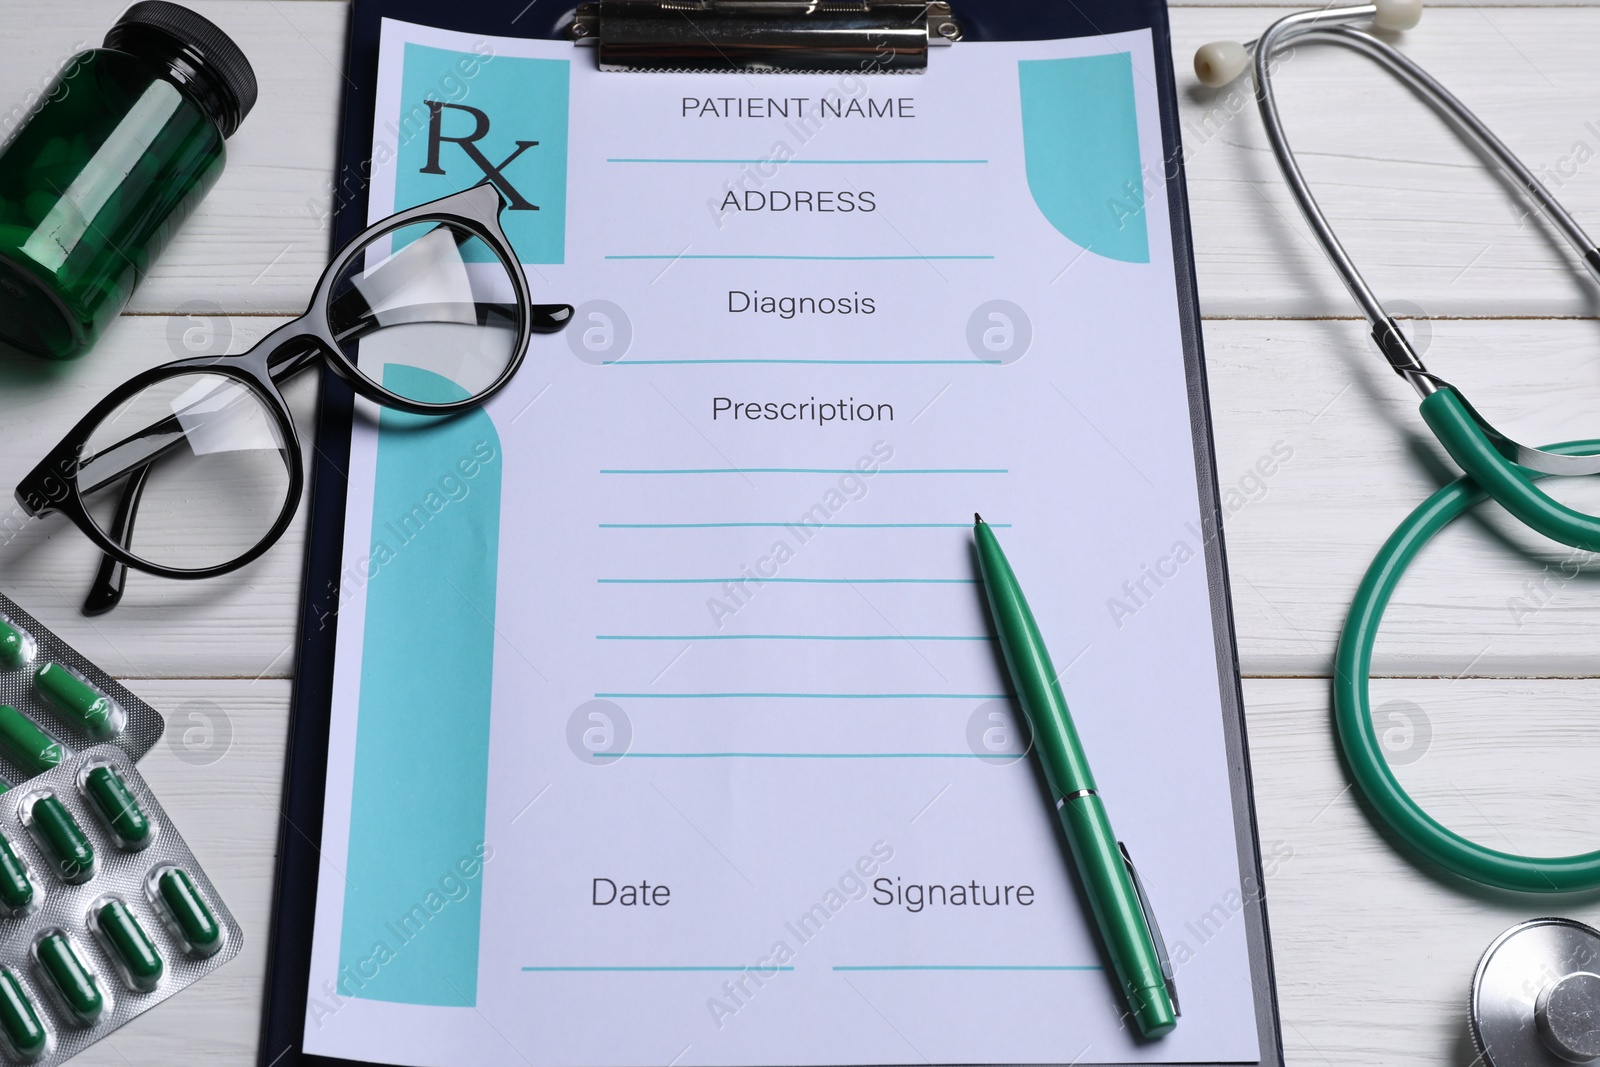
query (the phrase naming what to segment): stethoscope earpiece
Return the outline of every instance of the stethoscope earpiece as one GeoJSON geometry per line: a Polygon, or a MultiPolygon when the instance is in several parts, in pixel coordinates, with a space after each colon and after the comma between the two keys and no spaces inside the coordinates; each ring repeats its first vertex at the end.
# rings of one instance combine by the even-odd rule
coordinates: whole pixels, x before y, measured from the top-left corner
{"type": "MultiPolygon", "coordinates": [[[[1243,44],[1235,41],[1223,40],[1208,43],[1197,49],[1194,58],[1194,69],[1199,82],[1210,88],[1221,88],[1231,83],[1243,74],[1253,55],[1255,43],[1243,44]]],[[[1398,32],[1415,28],[1422,15],[1422,0],[1375,0],[1371,16],[1374,28],[1388,32],[1398,32]]]]}
{"type": "Polygon", "coordinates": [[[1375,0],[1374,26],[1381,30],[1396,32],[1413,29],[1420,20],[1422,13],[1422,0],[1375,0]]]}
{"type": "Polygon", "coordinates": [[[1197,77],[1203,85],[1212,88],[1221,88],[1231,83],[1243,73],[1250,60],[1250,51],[1240,42],[1224,40],[1207,43],[1196,50],[1194,58],[1194,69],[1197,77]]]}

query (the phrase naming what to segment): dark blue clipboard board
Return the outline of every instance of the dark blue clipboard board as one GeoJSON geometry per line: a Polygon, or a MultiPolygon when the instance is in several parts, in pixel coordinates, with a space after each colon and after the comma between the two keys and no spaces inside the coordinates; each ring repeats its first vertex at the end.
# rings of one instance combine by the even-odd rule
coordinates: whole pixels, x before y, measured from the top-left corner
{"type": "MultiPolygon", "coordinates": [[[[351,389],[331,373],[323,374],[298,649],[280,823],[264,1011],[258,1060],[262,1067],[358,1067],[361,1062],[309,1054],[302,1051],[324,804],[341,566],[353,408],[351,389]]],[[[1263,886],[1216,474],[1181,143],[1169,24],[1165,0],[953,0],[967,40],[1043,40],[1149,29],[1153,35],[1179,313],[1187,377],[1193,444],[1209,574],[1220,697],[1230,771],[1242,886],[1263,886]]],[[[351,239],[366,226],[381,19],[385,17],[471,33],[555,39],[575,0],[477,0],[443,5],[434,0],[352,0],[338,164],[333,180],[334,248],[351,239]]],[[[1261,1057],[1263,1067],[1281,1067],[1284,1061],[1264,895],[1258,888],[1243,902],[1261,1057]]]]}

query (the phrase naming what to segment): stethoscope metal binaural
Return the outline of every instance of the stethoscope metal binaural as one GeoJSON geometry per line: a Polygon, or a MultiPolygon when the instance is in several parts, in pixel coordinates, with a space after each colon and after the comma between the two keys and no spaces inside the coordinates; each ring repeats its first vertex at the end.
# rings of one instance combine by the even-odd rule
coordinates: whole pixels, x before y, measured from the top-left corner
{"type": "MultiPolygon", "coordinates": [[[[1531,857],[1489,848],[1443,827],[1409,796],[1389,767],[1370,713],[1368,683],[1373,647],[1384,610],[1409,563],[1437,532],[1473,505],[1490,497],[1530,528],[1563,544],[1600,552],[1600,519],[1558,503],[1534,484],[1543,477],[1600,474],[1600,439],[1532,448],[1500,434],[1451,384],[1426,369],[1399,325],[1386,311],[1354,265],[1307,185],[1283,130],[1272,83],[1274,59],[1287,45],[1311,40],[1339,44],[1368,56],[1415,92],[1523,192],[1572,246],[1592,274],[1600,280],[1600,250],[1527,167],[1462,103],[1416,63],[1356,22],[1388,33],[1412,28],[1421,16],[1421,0],[1380,0],[1374,3],[1301,12],[1278,19],[1253,43],[1215,42],[1197,50],[1194,70],[1203,84],[1219,89],[1253,67],[1256,98],[1270,145],[1287,185],[1319,243],[1370,325],[1372,339],[1390,366],[1419,393],[1423,419],[1467,476],[1443,487],[1416,509],[1387,540],[1365,574],[1345,623],[1335,658],[1334,702],[1337,733],[1356,784],[1378,817],[1423,857],[1456,874],[1501,889],[1532,893],[1574,892],[1600,889],[1600,851],[1564,857],[1531,857]]],[[[1515,927],[1491,945],[1480,964],[1471,1005],[1474,1037],[1489,1064],[1504,1066],[1600,1061],[1600,933],[1570,920],[1541,919],[1515,927]]]]}

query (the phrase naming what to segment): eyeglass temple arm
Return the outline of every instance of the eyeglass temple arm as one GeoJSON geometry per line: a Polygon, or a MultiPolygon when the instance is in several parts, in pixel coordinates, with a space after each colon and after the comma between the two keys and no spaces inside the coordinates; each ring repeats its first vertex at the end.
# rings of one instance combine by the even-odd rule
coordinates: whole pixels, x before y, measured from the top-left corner
{"type": "MultiPolygon", "coordinates": [[[[80,492],[86,496],[115,483],[132,472],[149,465],[182,442],[181,422],[175,414],[151,424],[100,451],[90,461],[112,456],[117,450],[129,447],[153,435],[174,434],[173,440],[139,456],[138,460],[113,470],[91,483],[80,487],[80,492]]],[[[306,367],[317,358],[318,353],[313,346],[300,350],[291,349],[286,357],[270,365],[270,372],[274,381],[284,380],[306,367]]]]}
{"type": "MultiPolygon", "coordinates": [[[[321,354],[313,344],[302,347],[287,346],[281,354],[275,354],[268,366],[274,382],[284,381],[315,361],[321,354]]],[[[559,332],[571,320],[572,308],[565,304],[543,304],[530,306],[530,328],[535,332],[546,333],[559,332]]],[[[157,459],[179,443],[181,436],[152,452],[140,455],[138,462],[114,469],[91,484],[81,487],[84,496],[98,491],[157,459]]],[[[148,426],[101,451],[98,455],[103,458],[153,435],[171,433],[179,429],[180,424],[175,414],[148,426]]],[[[388,320],[381,324],[370,316],[358,318],[357,324],[335,337],[341,343],[359,339],[382,325],[396,325],[388,320]]],[[[495,319],[515,320],[515,305],[481,304],[476,307],[481,326],[495,319]]],[[[425,308],[419,310],[417,321],[433,321],[425,308]]],[[[359,296],[353,292],[349,296],[359,296]]]]}
{"type": "MultiPolygon", "coordinates": [[[[399,324],[394,321],[378,322],[361,291],[351,288],[331,302],[329,319],[353,321],[354,325],[336,336],[338,342],[356,340],[382,325],[399,324]]],[[[298,348],[287,346],[269,360],[269,372],[275,382],[289,378],[314,361],[320,353],[313,344],[298,348]]],[[[530,330],[540,333],[559,332],[571,320],[572,308],[565,304],[537,304],[530,306],[530,330]]],[[[101,451],[102,456],[154,434],[172,432],[177,421],[174,415],[146,428],[101,451]]],[[[485,302],[476,305],[478,325],[488,325],[492,319],[515,321],[515,304],[493,304],[485,302]]],[[[123,477],[136,467],[131,466],[119,469],[96,483],[81,490],[85,494],[94,492],[123,477]]],[[[420,322],[435,321],[426,317],[436,305],[424,305],[416,308],[396,310],[413,312],[413,316],[402,321],[420,322]]],[[[175,446],[175,442],[142,459],[137,466],[144,466],[175,446]]],[[[473,235],[463,233],[455,235],[457,244],[462,244],[473,235]]]]}
{"type": "MultiPolygon", "coordinates": [[[[335,334],[335,340],[341,343],[357,340],[380,327],[418,323],[460,321],[452,315],[466,305],[441,302],[409,305],[375,313],[358,291],[351,290],[333,300],[329,317],[332,322],[351,322],[350,326],[335,334]]],[[[571,320],[573,310],[570,304],[532,304],[529,309],[530,332],[544,334],[562,331],[571,320]]],[[[515,325],[517,302],[503,303],[475,302],[477,324],[484,327],[494,323],[515,325]]]]}
{"type": "MultiPolygon", "coordinates": [[[[83,614],[90,617],[105,614],[117,606],[123,596],[127,574],[126,565],[108,554],[102,554],[98,570],[81,609],[83,614]]],[[[128,478],[120,496],[111,528],[108,532],[114,542],[125,549],[130,547],[138,504],[150,472],[149,463],[135,469],[128,478]]]]}
{"type": "MultiPolygon", "coordinates": [[[[350,322],[355,324],[335,337],[341,342],[359,337],[374,325],[372,306],[360,288],[352,286],[330,300],[328,319],[332,322],[350,322]]],[[[530,330],[536,333],[551,333],[561,331],[571,319],[573,307],[565,304],[530,304],[530,330]]],[[[395,253],[370,271],[369,279],[383,279],[398,271],[401,281],[390,283],[401,287],[416,269],[402,253],[395,253]]],[[[421,304],[407,308],[385,309],[383,325],[436,321],[414,316],[427,314],[426,308],[441,306],[421,304]]],[[[478,325],[487,325],[492,317],[514,321],[515,299],[509,303],[477,302],[478,325]]],[[[465,229],[451,229],[449,233],[458,249],[475,240],[482,240],[477,234],[465,229]]]]}

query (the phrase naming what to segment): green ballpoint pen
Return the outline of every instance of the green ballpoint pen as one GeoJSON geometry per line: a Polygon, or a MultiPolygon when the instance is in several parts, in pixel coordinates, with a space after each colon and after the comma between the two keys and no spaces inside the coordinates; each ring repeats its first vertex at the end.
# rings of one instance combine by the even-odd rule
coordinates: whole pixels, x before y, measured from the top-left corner
{"type": "Polygon", "coordinates": [[[1115,837],[1042,637],[1013,572],[990,527],[975,514],[975,536],[979,565],[1000,645],[1068,840],[1072,858],[1118,982],[1140,1034],[1148,1039],[1163,1036],[1175,1027],[1179,1013],[1172,968],[1144,890],[1125,847],[1115,837]]]}

